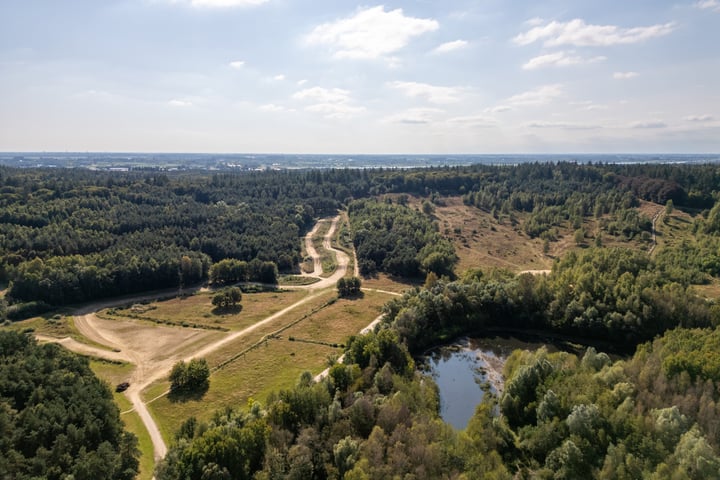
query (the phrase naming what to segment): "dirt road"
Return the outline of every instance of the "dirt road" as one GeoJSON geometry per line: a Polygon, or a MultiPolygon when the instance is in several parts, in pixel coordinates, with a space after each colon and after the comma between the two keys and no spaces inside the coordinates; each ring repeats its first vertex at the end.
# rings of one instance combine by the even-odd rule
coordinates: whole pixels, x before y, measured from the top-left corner
{"type": "Polygon", "coordinates": [[[313,239],[319,229],[321,222],[317,222],[314,227],[305,237],[305,248],[307,253],[313,260],[313,272],[307,272],[301,271],[301,276],[319,276],[322,272],[322,266],[320,256],[317,251],[314,247],[313,239]]]}
{"type": "MultiPolygon", "coordinates": [[[[155,461],[163,458],[167,452],[167,447],[157,425],[141,396],[142,391],[155,382],[167,376],[175,363],[180,360],[188,361],[194,358],[203,357],[269,323],[323,294],[326,289],[335,287],[337,281],[346,274],[349,261],[348,254],[332,247],[331,241],[341,216],[334,217],[330,227],[323,240],[323,247],[336,253],[337,268],[331,276],[311,285],[292,287],[311,290],[312,294],[243,330],[226,334],[201,330],[151,325],[144,325],[139,322],[120,322],[100,318],[94,313],[105,308],[157,298],[164,295],[158,293],[97,302],[85,306],[77,310],[74,317],[76,327],[81,334],[97,344],[107,346],[109,350],[80,343],[70,338],[61,339],[39,336],[40,341],[55,341],[74,351],[102,358],[125,361],[134,364],[136,368],[130,380],[131,385],[125,393],[147,429],[153,444],[155,461]]],[[[312,235],[305,237],[307,253],[313,257],[314,273],[319,275],[322,270],[319,255],[312,245],[312,235]]],[[[187,291],[191,292],[200,289],[196,287],[187,291]]],[[[318,224],[312,231],[317,232],[318,224]]]]}

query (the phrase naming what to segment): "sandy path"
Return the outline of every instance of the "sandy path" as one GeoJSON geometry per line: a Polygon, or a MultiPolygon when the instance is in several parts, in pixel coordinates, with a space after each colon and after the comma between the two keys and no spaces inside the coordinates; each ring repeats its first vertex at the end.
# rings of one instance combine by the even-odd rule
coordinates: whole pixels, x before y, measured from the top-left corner
{"type": "MultiPolygon", "coordinates": [[[[385,314],[381,314],[359,332],[361,335],[366,334],[374,330],[375,326],[381,322],[385,314]]],[[[321,381],[329,375],[330,368],[327,368],[320,373],[314,377],[314,381],[317,382],[321,381]]],[[[337,359],[337,363],[343,363],[345,358],[344,354],[337,359]]]]}
{"type": "Polygon", "coordinates": [[[313,238],[316,234],[319,229],[321,222],[317,222],[313,228],[305,237],[305,248],[308,255],[313,258],[313,272],[307,272],[301,271],[301,276],[319,276],[322,272],[322,266],[320,256],[317,251],[314,247],[313,242],[313,238]]]}
{"type": "Polygon", "coordinates": [[[518,275],[525,274],[527,273],[533,275],[548,275],[552,272],[551,271],[550,269],[547,269],[543,270],[524,270],[518,273],[518,275]]]}
{"type": "MultiPolygon", "coordinates": [[[[319,282],[306,286],[310,290],[322,289],[336,286],[337,281],[345,276],[349,262],[349,256],[344,252],[332,247],[332,238],[337,228],[340,217],[339,215],[332,219],[331,225],[323,240],[323,247],[327,250],[334,252],[336,257],[337,266],[334,273],[330,277],[322,279],[319,282]]],[[[319,256],[313,259],[315,262],[319,262],[319,256]]]]}
{"type": "MultiPolygon", "coordinates": [[[[326,289],[335,287],[337,280],[346,275],[350,257],[344,252],[333,248],[331,241],[340,219],[338,215],[332,219],[331,225],[323,240],[323,247],[335,253],[337,264],[334,274],[314,284],[301,287],[312,291],[310,295],[245,329],[225,335],[202,346],[197,345],[208,337],[219,333],[160,326],[143,326],[138,323],[127,322],[123,323],[99,318],[93,313],[105,308],[154,299],[174,292],[174,290],[95,302],[76,310],[74,319],[76,327],[81,334],[96,343],[107,346],[113,350],[105,350],[78,342],[70,338],[61,339],[39,336],[40,340],[57,342],[77,352],[114,360],[120,360],[132,363],[137,367],[132,375],[131,384],[125,393],[147,429],[153,444],[155,461],[162,459],[167,452],[167,447],[156,423],[141,396],[142,391],[155,382],[167,376],[175,363],[181,359],[185,361],[209,354],[269,323],[323,294],[326,289]]],[[[312,245],[312,237],[319,227],[319,222],[305,238],[307,253],[313,257],[314,273],[322,272],[320,257],[312,245]]],[[[199,286],[185,290],[186,293],[200,290],[199,286]]]]}
{"type": "Polygon", "coordinates": [[[130,362],[131,360],[128,356],[121,352],[117,352],[103,349],[79,342],[71,337],[58,338],[39,334],[34,335],[38,341],[42,343],[57,343],[72,351],[94,357],[101,358],[113,361],[130,362]]]}

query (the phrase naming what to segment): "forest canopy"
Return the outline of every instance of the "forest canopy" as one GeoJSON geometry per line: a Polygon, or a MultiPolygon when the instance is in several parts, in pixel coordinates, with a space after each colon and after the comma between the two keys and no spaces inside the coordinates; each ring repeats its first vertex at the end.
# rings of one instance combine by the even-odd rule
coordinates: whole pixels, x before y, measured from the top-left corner
{"type": "Polygon", "coordinates": [[[0,330],[0,478],[27,479],[46,478],[52,480],[71,478],[78,480],[114,479],[131,480],[137,474],[139,453],[135,436],[124,431],[117,407],[107,386],[92,373],[87,360],[54,344],[39,345],[27,335],[0,330]]]}

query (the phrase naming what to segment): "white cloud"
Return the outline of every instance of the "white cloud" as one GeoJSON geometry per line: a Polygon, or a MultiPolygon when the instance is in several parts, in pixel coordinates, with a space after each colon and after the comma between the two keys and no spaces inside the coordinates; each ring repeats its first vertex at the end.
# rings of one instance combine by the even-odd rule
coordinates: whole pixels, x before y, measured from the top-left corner
{"type": "Polygon", "coordinates": [[[694,4],[695,7],[701,9],[707,9],[715,11],[720,12],[720,1],[716,0],[701,0],[694,4]]]}
{"type": "Polygon", "coordinates": [[[359,113],[365,111],[365,108],[360,106],[354,106],[342,103],[339,104],[335,103],[321,103],[308,106],[304,109],[307,111],[321,114],[327,118],[339,119],[352,117],[359,113]]]}
{"type": "Polygon", "coordinates": [[[512,110],[512,107],[511,107],[507,105],[498,105],[498,106],[487,108],[484,111],[487,113],[501,113],[506,112],[512,110]]]}
{"type": "Polygon", "coordinates": [[[551,122],[533,122],[526,125],[530,128],[541,129],[552,129],[575,130],[590,130],[601,129],[602,127],[598,125],[583,124],[575,123],[551,122]]]}
{"type": "Polygon", "coordinates": [[[568,22],[561,22],[553,21],[543,26],[536,26],[528,31],[518,35],[512,40],[519,45],[528,45],[536,42],[543,41],[545,46],[554,47],[563,45],[586,46],[606,46],[638,43],[649,39],[666,35],[672,32],[676,28],[674,23],[659,24],[643,27],[622,28],[614,25],[597,25],[587,24],[581,19],[575,19],[568,22]]]}
{"type": "Polygon", "coordinates": [[[350,101],[350,96],[349,91],[337,88],[329,89],[321,87],[311,87],[313,88],[304,89],[293,94],[293,98],[297,100],[312,100],[320,102],[324,102],[337,103],[350,101]]]}
{"type": "Polygon", "coordinates": [[[711,115],[693,115],[684,117],[684,121],[685,120],[689,122],[700,123],[707,122],[711,122],[715,120],[715,117],[711,115]]]}
{"type": "Polygon", "coordinates": [[[444,43],[435,48],[432,52],[438,54],[447,53],[459,50],[468,47],[468,42],[464,40],[457,40],[444,43]]]}
{"type": "Polygon", "coordinates": [[[217,8],[240,7],[246,7],[262,5],[270,0],[191,0],[190,3],[193,7],[206,8],[217,8]]]}
{"type": "Polygon", "coordinates": [[[275,81],[282,81],[286,78],[284,74],[278,74],[271,78],[275,81]]]}
{"type": "Polygon", "coordinates": [[[307,79],[301,79],[296,82],[297,86],[302,86],[306,84],[307,83],[307,79]]]}
{"type": "Polygon", "coordinates": [[[240,60],[236,61],[233,61],[228,64],[228,66],[234,69],[238,70],[243,68],[245,64],[245,62],[243,61],[238,61],[240,60]]]}
{"type": "Polygon", "coordinates": [[[306,106],[305,110],[311,112],[321,114],[328,118],[348,118],[366,110],[361,106],[356,106],[348,91],[338,88],[328,89],[320,87],[313,87],[296,92],[292,97],[295,100],[315,102],[310,105],[306,106]]]}
{"type": "Polygon", "coordinates": [[[543,85],[536,88],[513,96],[507,99],[507,104],[511,106],[538,106],[547,104],[563,95],[563,86],[560,84],[543,85]]]}
{"type": "Polygon", "coordinates": [[[640,75],[638,73],[633,71],[628,71],[630,72],[617,72],[613,73],[613,78],[617,80],[622,80],[635,78],[636,77],[640,75]]]}
{"type": "Polygon", "coordinates": [[[480,115],[473,115],[469,116],[465,116],[455,117],[448,120],[448,124],[458,125],[473,128],[491,128],[497,126],[497,122],[492,118],[480,115]]]}
{"type": "Polygon", "coordinates": [[[289,109],[283,106],[278,105],[270,103],[270,104],[261,105],[259,108],[260,110],[268,112],[290,112],[294,111],[293,109],[289,109]]]}
{"type": "Polygon", "coordinates": [[[522,69],[531,70],[551,66],[567,66],[594,63],[605,61],[608,58],[604,56],[598,56],[589,58],[585,58],[578,56],[572,56],[565,52],[562,51],[554,53],[542,55],[533,58],[523,65],[522,69]]]}
{"type": "Polygon", "coordinates": [[[180,99],[173,99],[169,101],[168,100],[168,105],[174,107],[189,107],[193,105],[193,103],[189,101],[180,99]]]}
{"type": "Polygon", "coordinates": [[[463,89],[459,87],[448,87],[436,86],[423,83],[395,81],[387,84],[392,88],[399,90],[409,97],[421,97],[432,103],[442,104],[458,102],[460,100],[459,96],[463,89]]]}
{"type": "Polygon", "coordinates": [[[631,128],[636,129],[660,129],[667,128],[667,124],[661,121],[647,121],[645,122],[636,122],[631,125],[631,128]]]}
{"type": "Polygon", "coordinates": [[[534,17],[534,18],[529,19],[524,22],[525,25],[532,27],[538,26],[543,24],[545,20],[542,18],[538,17],[534,17]]]}
{"type": "Polygon", "coordinates": [[[365,59],[383,58],[400,50],[406,46],[412,38],[439,29],[439,23],[433,19],[424,19],[405,16],[401,8],[386,12],[383,5],[360,10],[353,16],[317,26],[306,37],[306,42],[311,45],[328,45],[336,58],[365,59]]]}
{"type": "Polygon", "coordinates": [[[443,110],[431,108],[414,108],[384,118],[383,123],[397,123],[415,125],[428,124],[432,123],[436,120],[437,116],[444,113],[443,110]]]}

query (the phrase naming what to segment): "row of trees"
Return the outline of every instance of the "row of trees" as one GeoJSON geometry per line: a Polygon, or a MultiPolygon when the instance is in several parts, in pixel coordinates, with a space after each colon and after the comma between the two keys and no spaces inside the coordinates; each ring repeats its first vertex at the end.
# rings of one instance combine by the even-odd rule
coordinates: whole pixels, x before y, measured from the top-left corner
{"type": "Polygon", "coordinates": [[[245,282],[257,282],[269,284],[276,284],[278,280],[278,269],[276,264],[272,262],[265,262],[255,259],[249,262],[235,259],[224,259],[212,265],[209,271],[209,279],[212,284],[227,284],[245,282]]]}

